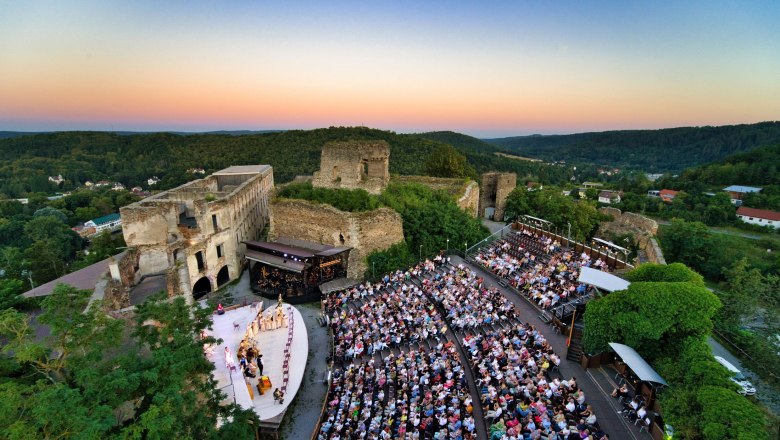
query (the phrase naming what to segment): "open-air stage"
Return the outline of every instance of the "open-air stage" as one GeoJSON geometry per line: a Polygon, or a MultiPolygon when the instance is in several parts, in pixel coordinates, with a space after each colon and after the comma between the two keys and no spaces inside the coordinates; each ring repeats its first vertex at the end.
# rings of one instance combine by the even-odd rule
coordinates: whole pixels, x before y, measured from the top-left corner
{"type": "MultiPolygon", "coordinates": [[[[218,383],[218,387],[232,400],[245,409],[253,409],[263,423],[269,427],[278,427],[287,408],[294,399],[301,385],[308,355],[308,338],[306,326],[299,311],[289,304],[283,304],[284,311],[288,314],[289,327],[282,327],[272,330],[262,330],[256,335],[257,345],[263,357],[264,365],[263,375],[268,376],[272,387],[261,396],[256,386],[260,376],[256,378],[246,378],[242,373],[236,354],[249,326],[258,314],[259,308],[251,305],[225,311],[223,315],[213,315],[213,330],[208,333],[218,339],[222,339],[223,343],[217,346],[209,356],[209,360],[215,365],[214,376],[218,383]],[[290,343],[288,365],[288,381],[283,404],[274,401],[273,390],[282,388],[284,381],[284,369],[285,351],[290,333],[292,327],[292,338],[290,343]],[[234,372],[226,364],[225,347],[229,348],[236,368],[234,372]],[[237,330],[233,323],[239,324],[237,330]]],[[[269,310],[275,310],[277,306],[275,302],[264,301],[269,310]]]]}

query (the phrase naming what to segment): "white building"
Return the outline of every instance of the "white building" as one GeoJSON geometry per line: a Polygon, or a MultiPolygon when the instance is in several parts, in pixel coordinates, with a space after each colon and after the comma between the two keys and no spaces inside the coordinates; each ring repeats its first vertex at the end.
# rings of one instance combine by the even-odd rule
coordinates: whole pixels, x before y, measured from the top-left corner
{"type": "Polygon", "coordinates": [[[738,218],[742,221],[746,223],[762,226],[769,226],[775,228],[775,229],[780,228],[780,212],[751,208],[740,206],[736,213],[738,218]]]}
{"type": "Polygon", "coordinates": [[[60,174],[55,177],[53,176],[49,176],[48,179],[51,182],[57,185],[58,185],[64,181],[64,180],[61,174],[60,174]]]}
{"type": "Polygon", "coordinates": [[[147,180],[147,184],[150,186],[156,185],[160,180],[157,176],[153,176],[147,180]]]}
{"type": "Polygon", "coordinates": [[[599,193],[598,198],[598,203],[611,204],[616,204],[621,202],[621,193],[616,191],[610,191],[604,190],[599,193]]]}
{"type": "Polygon", "coordinates": [[[112,231],[118,229],[121,225],[121,216],[117,213],[107,215],[89,221],[85,223],[85,228],[95,228],[95,233],[99,233],[104,230],[108,230],[112,231]]]}

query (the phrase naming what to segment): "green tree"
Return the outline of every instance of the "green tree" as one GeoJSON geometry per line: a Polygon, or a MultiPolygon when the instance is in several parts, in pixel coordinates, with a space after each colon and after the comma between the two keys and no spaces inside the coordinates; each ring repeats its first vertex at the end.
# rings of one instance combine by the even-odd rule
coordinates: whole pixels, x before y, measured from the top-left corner
{"type": "Polygon", "coordinates": [[[718,294],[723,304],[718,320],[727,325],[738,327],[744,318],[753,314],[764,287],[764,278],[758,269],[751,268],[746,258],[743,258],[730,267],[723,269],[726,280],[718,294]]]}
{"type": "Polygon", "coordinates": [[[212,374],[213,366],[203,355],[203,344],[216,342],[212,338],[200,339],[199,335],[210,323],[207,309],[188,307],[181,296],[167,302],[162,294],[140,306],[131,332],[125,326],[124,321],[111,318],[102,312],[99,301],[90,304],[90,293],[59,284],[50,296],[43,300],[39,321],[50,329],[50,336],[37,342],[28,317],[12,309],[0,312],[0,334],[7,342],[1,352],[11,360],[0,382],[0,437],[12,439],[35,438],[193,438],[214,439],[229,434],[237,438],[253,438],[250,421],[257,427],[258,420],[253,411],[242,410],[235,404],[221,406],[224,396],[218,391],[212,374]]]}
{"type": "Polygon", "coordinates": [[[50,216],[58,220],[63,224],[67,224],[68,219],[67,215],[60,210],[54,208],[50,206],[46,206],[35,211],[33,215],[34,218],[50,216]]]}
{"type": "Polygon", "coordinates": [[[661,242],[664,254],[667,259],[671,261],[680,262],[694,268],[701,268],[710,256],[712,249],[711,235],[707,226],[699,222],[689,222],[679,219],[673,219],[669,227],[663,230],[661,237],[661,242]]]}
{"type": "Polygon", "coordinates": [[[681,263],[672,263],[667,265],[659,264],[642,264],[624,275],[625,279],[634,282],[638,281],[657,282],[689,282],[698,286],[704,286],[704,280],[702,276],[688,267],[681,263]]]}
{"type": "Polygon", "coordinates": [[[708,335],[712,329],[712,318],[720,306],[718,298],[704,287],[687,282],[632,282],[627,290],[612,293],[603,298],[588,303],[584,317],[586,330],[582,341],[588,353],[597,353],[607,350],[609,342],[621,342],[633,347],[644,356],[652,359],[663,353],[663,350],[675,347],[678,341],[687,337],[708,335]]]}
{"type": "Polygon", "coordinates": [[[532,192],[527,191],[525,187],[517,187],[511,191],[507,197],[505,205],[505,214],[507,218],[515,220],[521,217],[519,216],[530,214],[534,206],[532,199],[532,192]]]}
{"type": "Polygon", "coordinates": [[[702,408],[700,421],[702,438],[715,440],[738,439],[769,439],[769,434],[766,424],[766,418],[760,409],[743,397],[737,397],[732,389],[716,386],[704,386],[699,389],[696,396],[698,403],[702,408]]]}
{"type": "Polygon", "coordinates": [[[475,170],[468,162],[465,156],[449,145],[439,145],[426,159],[424,168],[426,175],[437,177],[456,178],[471,178],[475,180],[477,175],[475,170]]]}
{"type": "Polygon", "coordinates": [[[17,307],[22,301],[19,295],[21,295],[25,290],[25,283],[21,280],[16,279],[0,278],[0,311],[8,308],[17,307]]]}

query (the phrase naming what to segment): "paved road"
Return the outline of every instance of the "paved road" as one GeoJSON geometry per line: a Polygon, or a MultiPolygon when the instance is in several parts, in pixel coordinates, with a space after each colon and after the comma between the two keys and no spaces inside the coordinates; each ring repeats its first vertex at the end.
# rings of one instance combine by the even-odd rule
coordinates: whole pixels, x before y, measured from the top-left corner
{"type": "Polygon", "coordinates": [[[764,381],[756,374],[750,370],[750,365],[744,364],[724,346],[711,337],[707,339],[714,356],[721,356],[735,366],[747,376],[756,389],[757,393],[755,398],[767,407],[775,416],[780,416],[780,396],[775,389],[764,381]]]}
{"type": "Polygon", "coordinates": [[[482,218],[481,220],[482,224],[490,230],[491,234],[496,232],[505,227],[507,223],[501,222],[497,222],[482,218]]]}

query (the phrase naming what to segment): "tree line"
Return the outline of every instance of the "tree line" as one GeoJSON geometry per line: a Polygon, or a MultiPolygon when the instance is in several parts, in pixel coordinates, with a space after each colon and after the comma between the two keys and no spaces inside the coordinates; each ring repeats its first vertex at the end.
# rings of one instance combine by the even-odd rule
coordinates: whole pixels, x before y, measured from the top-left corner
{"type": "Polygon", "coordinates": [[[638,169],[648,172],[680,172],[686,168],[717,161],[733,154],[780,142],[780,122],[763,122],[761,123],[726,126],[685,127],[654,130],[631,130],[598,132],[563,135],[538,135],[491,139],[486,142],[514,151],[516,154],[554,161],[564,160],[568,163],[585,163],[624,168],[638,169]]]}
{"type": "MultiPolygon", "coordinates": [[[[403,134],[361,127],[331,127],[326,129],[305,130],[239,135],[217,134],[199,134],[189,135],[162,133],[124,135],[105,132],[59,132],[0,139],[0,152],[4,159],[0,167],[0,199],[25,197],[32,194],[71,190],[89,181],[107,180],[120,182],[129,188],[136,186],[148,188],[147,179],[156,175],[162,180],[150,189],[169,189],[201,176],[190,174],[186,170],[201,168],[210,173],[232,165],[268,163],[273,166],[276,182],[291,182],[296,175],[309,175],[318,170],[322,146],[327,142],[353,140],[385,140],[391,147],[390,173],[404,175],[425,175],[425,163],[419,160],[445,145],[450,136],[431,133],[423,135],[403,134]],[[66,180],[59,185],[49,181],[47,177],[61,175],[66,180]]],[[[502,159],[492,153],[501,149],[461,134],[454,148],[467,157],[469,163],[477,172],[498,171],[515,172],[523,178],[548,183],[567,181],[571,176],[571,170],[566,167],[502,159]]]]}

